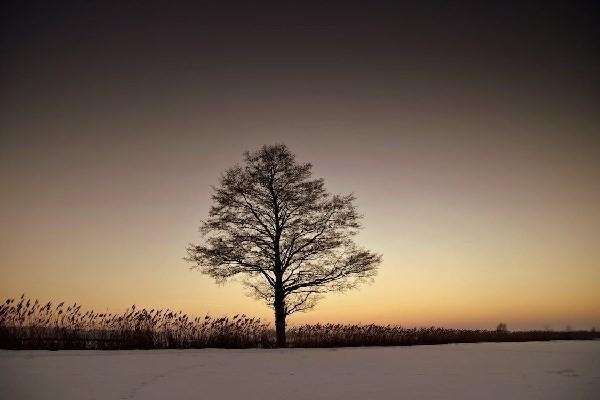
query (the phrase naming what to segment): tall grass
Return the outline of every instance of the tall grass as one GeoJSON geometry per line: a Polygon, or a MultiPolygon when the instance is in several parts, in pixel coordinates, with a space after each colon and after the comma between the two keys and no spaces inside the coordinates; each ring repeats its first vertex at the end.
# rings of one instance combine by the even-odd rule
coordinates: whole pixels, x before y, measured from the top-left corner
{"type": "Polygon", "coordinates": [[[366,346],[397,346],[460,343],[542,341],[555,340],[588,340],[600,338],[600,334],[596,332],[584,331],[508,331],[486,330],[452,329],[438,327],[406,328],[395,325],[366,325],[356,324],[352,325],[344,324],[315,324],[289,328],[288,335],[291,347],[343,347],[366,346]]]}
{"type": "Polygon", "coordinates": [[[270,346],[271,341],[270,326],[256,318],[250,318],[244,315],[237,315],[232,318],[215,318],[210,316],[191,318],[185,314],[167,309],[139,309],[134,305],[122,314],[105,312],[83,311],[78,303],[67,305],[63,302],[55,305],[51,302],[41,303],[37,300],[33,301],[22,296],[19,300],[8,299],[0,307],[0,348],[11,349],[147,349],[221,347],[229,348],[260,347],[270,346]]]}
{"type": "MultiPolygon", "coordinates": [[[[275,343],[275,333],[270,324],[242,315],[217,318],[208,316],[191,318],[180,311],[139,309],[134,305],[121,314],[103,312],[83,311],[78,303],[70,304],[33,301],[23,296],[19,299],[7,299],[0,307],[0,349],[139,349],[198,348],[212,347],[225,348],[244,348],[273,347],[275,343]]],[[[287,334],[289,347],[386,346],[455,343],[514,341],[587,339],[600,338],[600,333],[593,331],[526,331],[449,329],[436,327],[424,328],[406,328],[394,325],[311,324],[288,328],[287,334]]]]}

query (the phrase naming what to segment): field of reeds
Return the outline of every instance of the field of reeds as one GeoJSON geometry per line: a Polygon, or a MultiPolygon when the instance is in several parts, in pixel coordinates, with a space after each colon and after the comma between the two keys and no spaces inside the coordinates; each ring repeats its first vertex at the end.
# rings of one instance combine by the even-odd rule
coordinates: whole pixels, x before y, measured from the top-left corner
{"type": "MultiPolygon", "coordinates": [[[[244,315],[217,318],[208,316],[191,318],[180,311],[147,309],[140,309],[133,306],[121,314],[104,312],[84,311],[78,303],[68,305],[63,302],[56,304],[28,299],[24,295],[19,299],[7,299],[0,307],[0,349],[89,349],[104,350],[135,349],[238,348],[267,348],[275,346],[275,332],[270,324],[244,315]]],[[[568,340],[590,340],[600,338],[600,333],[595,331],[523,331],[450,329],[434,327],[424,328],[405,328],[397,325],[327,324],[311,324],[287,328],[288,347],[404,346],[409,345],[486,342],[568,340]]]]}
{"type": "Polygon", "coordinates": [[[68,305],[63,302],[56,304],[50,302],[42,303],[21,296],[19,300],[7,299],[0,307],[0,348],[10,349],[152,349],[217,347],[232,348],[263,347],[271,346],[271,337],[270,326],[256,318],[250,318],[244,315],[237,315],[232,318],[215,318],[210,316],[191,318],[179,311],[150,309],[139,309],[134,305],[121,314],[105,312],[84,311],[78,303],[68,305]]]}
{"type": "Polygon", "coordinates": [[[289,328],[288,334],[292,347],[344,347],[367,346],[394,346],[425,345],[459,343],[543,341],[556,340],[591,340],[600,338],[600,333],[593,331],[507,331],[460,329],[452,329],[437,327],[407,328],[395,325],[381,325],[315,324],[289,328]]]}

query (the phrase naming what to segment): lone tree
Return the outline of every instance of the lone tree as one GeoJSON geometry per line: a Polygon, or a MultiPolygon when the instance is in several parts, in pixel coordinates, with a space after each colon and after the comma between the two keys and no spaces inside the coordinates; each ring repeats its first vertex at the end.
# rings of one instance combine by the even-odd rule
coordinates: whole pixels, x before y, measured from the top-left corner
{"type": "Polygon", "coordinates": [[[312,179],[311,163],[297,163],[294,155],[284,144],[262,146],[258,151],[244,153],[245,158],[243,166],[236,165],[221,175],[219,187],[214,187],[213,202],[208,218],[203,221],[199,230],[203,235],[203,243],[188,246],[186,260],[193,263],[194,267],[221,283],[238,275],[254,297],[263,300],[275,310],[275,323],[278,347],[286,347],[285,325],[286,317],[294,312],[311,310],[325,292],[343,292],[373,278],[382,256],[357,246],[352,239],[360,227],[353,195],[332,195],[325,190],[323,179],[312,179]]]}

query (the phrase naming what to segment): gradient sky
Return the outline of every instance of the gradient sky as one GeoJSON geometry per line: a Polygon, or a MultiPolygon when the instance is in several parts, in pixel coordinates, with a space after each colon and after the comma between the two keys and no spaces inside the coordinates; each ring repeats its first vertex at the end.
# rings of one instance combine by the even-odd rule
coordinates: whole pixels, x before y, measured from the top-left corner
{"type": "Polygon", "coordinates": [[[332,192],[354,192],[365,219],[358,242],[385,256],[375,283],[348,294],[328,296],[312,313],[294,315],[289,322],[369,322],[492,328],[502,320],[511,328],[600,327],[600,169],[598,8],[573,1],[567,6],[396,7],[368,5],[298,7],[175,5],[171,2],[102,2],[98,4],[3,4],[0,33],[0,295],[7,297],[25,292],[32,297],[80,302],[87,308],[121,311],[130,304],[181,309],[194,314],[233,314],[241,312],[271,319],[271,310],[246,296],[238,283],[221,286],[189,268],[182,259],[187,244],[201,239],[196,229],[210,207],[210,185],[216,184],[220,173],[242,159],[242,153],[268,143],[285,142],[301,161],[310,161],[332,192]]]}

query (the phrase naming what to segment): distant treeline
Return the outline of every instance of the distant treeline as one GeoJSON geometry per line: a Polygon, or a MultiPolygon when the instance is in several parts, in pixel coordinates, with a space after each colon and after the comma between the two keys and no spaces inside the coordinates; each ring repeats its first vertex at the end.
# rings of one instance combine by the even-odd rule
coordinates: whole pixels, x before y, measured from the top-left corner
{"type": "MultiPolygon", "coordinates": [[[[77,349],[113,350],[122,349],[174,349],[215,347],[220,348],[269,348],[275,346],[275,331],[269,323],[242,315],[218,318],[208,316],[191,318],[179,311],[131,308],[121,314],[89,311],[82,311],[80,305],[42,303],[21,296],[19,300],[7,299],[0,307],[0,349],[44,349],[48,350],[77,349]]],[[[595,331],[528,331],[447,329],[443,328],[409,328],[393,325],[312,324],[288,328],[288,347],[398,346],[428,344],[565,340],[590,340],[600,338],[600,333],[595,331]]]]}

